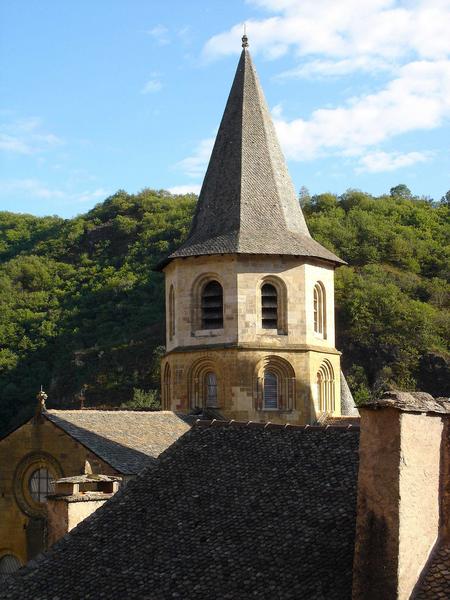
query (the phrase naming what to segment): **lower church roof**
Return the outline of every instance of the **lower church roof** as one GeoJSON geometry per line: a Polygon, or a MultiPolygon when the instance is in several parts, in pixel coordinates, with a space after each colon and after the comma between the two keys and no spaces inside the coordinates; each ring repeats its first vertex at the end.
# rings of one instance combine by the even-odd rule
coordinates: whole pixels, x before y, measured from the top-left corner
{"type": "Polygon", "coordinates": [[[156,458],[190,428],[186,419],[170,411],[153,411],[99,410],[83,409],[85,410],[48,410],[44,412],[43,416],[93,452],[117,471],[124,475],[134,475],[156,460],[156,458]]]}
{"type": "Polygon", "coordinates": [[[340,600],[351,597],[356,503],[359,429],[271,426],[253,424],[245,426],[214,422],[205,426],[194,426],[160,457],[157,466],[145,470],[103,506],[57,543],[44,555],[21,570],[7,582],[0,594],[1,599],[40,600],[62,597],[66,600],[123,598],[144,600],[181,599],[314,599],[340,600]]]}

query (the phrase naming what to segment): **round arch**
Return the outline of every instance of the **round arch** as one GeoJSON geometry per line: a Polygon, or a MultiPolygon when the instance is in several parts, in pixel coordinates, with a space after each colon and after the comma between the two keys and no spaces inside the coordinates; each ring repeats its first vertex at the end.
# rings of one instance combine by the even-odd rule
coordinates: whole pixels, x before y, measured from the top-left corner
{"type": "Polygon", "coordinates": [[[188,372],[188,384],[189,404],[191,408],[218,408],[223,404],[222,383],[222,375],[221,370],[218,364],[210,359],[206,358],[200,358],[193,363],[188,372]]]}
{"type": "Polygon", "coordinates": [[[283,279],[275,275],[268,275],[263,277],[258,281],[257,290],[257,310],[259,329],[268,331],[264,323],[264,312],[271,309],[274,314],[274,307],[276,311],[276,326],[277,334],[287,335],[288,331],[288,317],[287,286],[283,279]],[[271,302],[270,293],[265,297],[264,288],[270,286],[276,291],[276,298],[272,298],[273,302],[271,302]],[[268,302],[268,309],[263,305],[268,302]],[[273,305],[276,304],[276,309],[273,305]]]}
{"type": "Polygon", "coordinates": [[[322,363],[317,373],[318,403],[319,411],[326,413],[332,413],[335,409],[335,381],[333,368],[329,360],[325,359],[322,363]]]}
{"type": "Polygon", "coordinates": [[[207,285],[213,282],[217,282],[220,286],[222,290],[222,303],[223,301],[223,290],[224,288],[221,276],[215,272],[210,272],[206,273],[203,273],[194,280],[191,290],[191,315],[192,333],[202,329],[202,303],[203,291],[207,285]]]}
{"type": "Polygon", "coordinates": [[[327,334],[327,325],[326,302],[326,292],[324,284],[320,281],[317,281],[314,286],[313,297],[314,325],[314,331],[315,335],[322,337],[326,340],[327,334]]]}
{"type": "Polygon", "coordinates": [[[256,410],[272,410],[289,411],[295,409],[296,383],[295,372],[293,366],[285,359],[276,355],[268,355],[259,361],[256,366],[254,374],[256,384],[254,387],[254,397],[256,410]],[[268,384],[272,387],[270,400],[270,404],[267,403],[268,398],[267,389],[268,384]],[[276,404],[273,397],[275,386],[274,378],[276,378],[276,404]],[[270,373],[270,377],[266,376],[270,373]]]}
{"type": "Polygon", "coordinates": [[[0,582],[8,577],[19,569],[23,566],[21,559],[12,551],[3,547],[0,551],[0,582]]]}

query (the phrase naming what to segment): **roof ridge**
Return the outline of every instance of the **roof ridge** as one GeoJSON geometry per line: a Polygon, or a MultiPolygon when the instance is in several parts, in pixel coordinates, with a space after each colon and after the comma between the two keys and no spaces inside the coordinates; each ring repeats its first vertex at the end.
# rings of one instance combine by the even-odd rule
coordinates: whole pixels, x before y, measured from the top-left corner
{"type": "Polygon", "coordinates": [[[302,425],[298,425],[289,423],[283,424],[271,422],[239,421],[232,419],[226,421],[214,419],[210,420],[202,419],[198,419],[193,423],[193,427],[206,428],[231,428],[231,427],[267,430],[304,431],[308,430],[315,431],[346,431],[350,430],[359,431],[360,425],[350,424],[346,426],[324,425],[312,425],[308,424],[302,425]]]}

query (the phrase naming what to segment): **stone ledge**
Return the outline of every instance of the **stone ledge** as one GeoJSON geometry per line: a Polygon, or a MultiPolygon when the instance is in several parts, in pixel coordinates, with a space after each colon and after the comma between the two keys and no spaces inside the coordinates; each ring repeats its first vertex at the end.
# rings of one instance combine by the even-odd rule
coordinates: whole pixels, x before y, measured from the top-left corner
{"type": "Polygon", "coordinates": [[[450,400],[446,398],[441,398],[435,399],[429,394],[425,392],[408,392],[392,390],[384,392],[381,398],[364,404],[358,408],[363,409],[378,410],[384,408],[393,408],[403,412],[407,412],[432,413],[450,415],[450,400]]]}

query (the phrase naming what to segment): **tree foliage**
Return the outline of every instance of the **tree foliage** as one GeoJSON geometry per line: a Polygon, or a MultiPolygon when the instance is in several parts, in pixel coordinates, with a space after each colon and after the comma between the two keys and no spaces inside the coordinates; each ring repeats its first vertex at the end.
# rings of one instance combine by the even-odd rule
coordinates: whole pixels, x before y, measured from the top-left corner
{"type": "MultiPolygon", "coordinates": [[[[159,361],[164,341],[164,299],[162,275],[151,269],[186,238],[196,201],[195,195],[173,196],[165,191],[146,190],[133,196],[121,190],[84,215],[68,220],[0,212],[0,429],[14,425],[32,413],[35,393],[43,383],[54,406],[79,406],[82,388],[85,405],[156,405],[159,391],[159,361]]],[[[356,396],[362,400],[388,385],[423,389],[437,395],[448,394],[448,311],[449,307],[448,252],[449,193],[438,203],[414,197],[405,185],[390,189],[390,194],[376,198],[357,190],[349,190],[340,197],[329,193],[311,197],[305,189],[300,197],[312,236],[349,263],[336,271],[337,347],[343,351],[343,365],[356,396]]]]}

